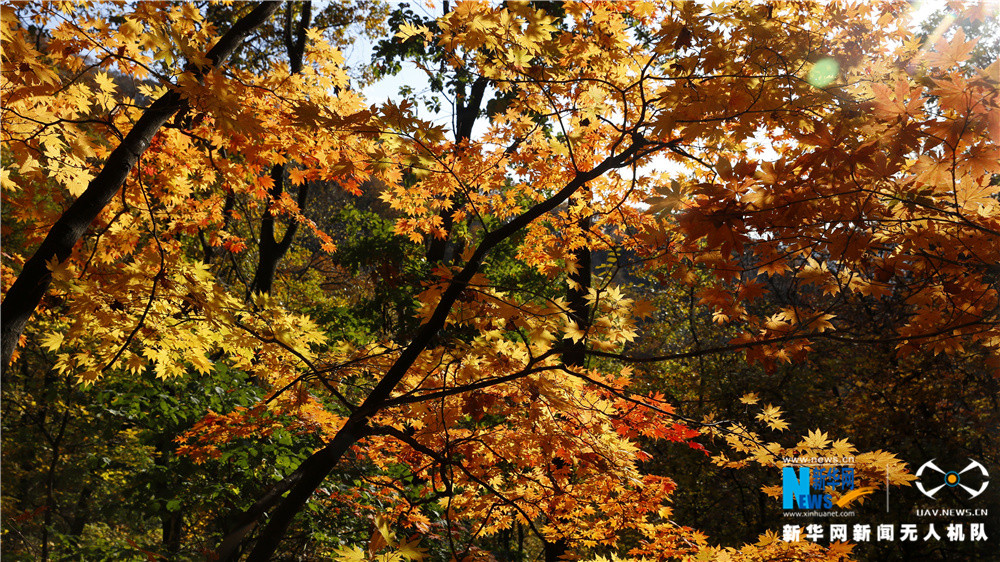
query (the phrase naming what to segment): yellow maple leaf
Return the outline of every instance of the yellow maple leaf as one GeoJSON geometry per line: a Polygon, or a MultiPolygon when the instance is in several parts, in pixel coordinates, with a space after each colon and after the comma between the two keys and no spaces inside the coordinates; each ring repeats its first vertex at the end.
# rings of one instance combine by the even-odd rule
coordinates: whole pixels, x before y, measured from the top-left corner
{"type": "Polygon", "coordinates": [[[856,448],[845,439],[840,439],[833,442],[830,448],[830,452],[835,456],[844,457],[848,456],[855,452],[856,448]]]}
{"type": "Polygon", "coordinates": [[[407,559],[419,562],[427,557],[427,549],[419,547],[419,539],[415,539],[400,546],[398,550],[398,554],[407,559]]]}
{"type": "Polygon", "coordinates": [[[95,76],[95,81],[103,92],[110,94],[117,92],[117,87],[112,77],[107,72],[98,72],[95,76]]]}
{"type": "Polygon", "coordinates": [[[576,323],[571,321],[565,328],[565,334],[564,339],[571,339],[575,343],[577,343],[587,335],[584,331],[580,330],[576,323]]]}
{"type": "Polygon", "coordinates": [[[813,449],[824,449],[830,442],[827,433],[816,429],[808,433],[806,438],[799,442],[798,447],[813,449]]]}
{"type": "Polygon", "coordinates": [[[845,559],[850,556],[855,545],[850,543],[845,543],[837,541],[829,545],[828,550],[834,559],[845,559]]]}
{"type": "Polygon", "coordinates": [[[43,338],[42,342],[42,346],[46,349],[53,352],[58,350],[62,344],[64,338],[64,334],[55,332],[47,335],[43,338]]]}
{"type": "Polygon", "coordinates": [[[399,38],[403,41],[405,41],[412,37],[419,35],[423,36],[426,42],[431,40],[431,34],[429,29],[423,25],[418,26],[408,23],[403,23],[400,27],[400,31],[394,36],[399,38]]]}
{"type": "Polygon", "coordinates": [[[364,562],[367,558],[364,550],[360,546],[345,547],[342,548],[335,551],[336,555],[334,559],[339,562],[364,562]]]}
{"type": "Polygon", "coordinates": [[[756,416],[756,419],[765,423],[774,430],[782,431],[788,428],[788,424],[781,418],[782,412],[778,407],[768,404],[761,413],[756,416]]]}
{"type": "MultiPolygon", "coordinates": [[[[11,170],[6,168],[0,171],[0,189],[11,191],[16,190],[16,183],[11,180],[10,179],[11,170]]],[[[22,166],[22,173],[24,173],[24,170],[22,166]]]]}

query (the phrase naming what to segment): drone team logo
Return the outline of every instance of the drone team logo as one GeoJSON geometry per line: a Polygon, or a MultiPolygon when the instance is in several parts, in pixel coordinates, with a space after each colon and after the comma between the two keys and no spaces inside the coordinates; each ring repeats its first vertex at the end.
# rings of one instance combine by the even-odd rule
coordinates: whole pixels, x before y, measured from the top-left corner
{"type": "Polygon", "coordinates": [[[969,494],[970,499],[977,497],[985,491],[989,483],[989,475],[987,469],[980,463],[971,459],[968,465],[960,471],[944,471],[933,462],[937,459],[932,459],[920,466],[916,473],[917,478],[916,487],[926,496],[933,498],[937,492],[946,487],[952,488],[959,487],[969,494]],[[978,490],[962,483],[963,474],[972,471],[966,478],[972,485],[978,480],[980,484],[978,490]],[[923,484],[928,481],[929,489],[923,484]],[[978,479],[977,473],[972,469],[978,469],[978,479]]]}

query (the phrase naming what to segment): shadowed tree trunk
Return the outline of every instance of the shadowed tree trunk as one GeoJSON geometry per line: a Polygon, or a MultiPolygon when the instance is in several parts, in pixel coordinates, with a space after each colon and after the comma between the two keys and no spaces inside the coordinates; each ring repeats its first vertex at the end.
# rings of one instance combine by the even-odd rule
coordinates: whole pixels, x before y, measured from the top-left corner
{"type": "MultiPolygon", "coordinates": [[[[482,102],[489,80],[484,77],[479,77],[473,82],[469,96],[465,97],[464,85],[456,88],[456,110],[455,133],[457,142],[467,141],[471,139],[472,130],[476,120],[480,116],[482,102]]],[[[452,261],[462,252],[450,238],[451,233],[454,226],[453,209],[462,204],[457,195],[450,208],[442,209],[439,215],[446,235],[442,238],[432,238],[426,254],[427,261],[432,264],[444,261],[452,261]]]]}
{"type": "Polygon", "coordinates": [[[494,248],[567,200],[593,179],[612,169],[622,166],[645,147],[645,143],[637,143],[604,161],[590,171],[580,172],[558,192],[485,236],[461,271],[457,273],[443,293],[429,320],[423,324],[400,355],[359,407],[355,409],[334,438],[325,446],[306,459],[296,470],[274,486],[238,518],[234,529],[224,537],[216,554],[219,561],[237,560],[243,540],[267,513],[267,522],[247,560],[252,562],[269,560],[285,535],[292,520],[350,447],[371,432],[367,421],[386,405],[393,391],[413,364],[444,327],[450,310],[494,248]]]}
{"type": "MultiPolygon", "coordinates": [[[[573,251],[578,270],[569,276],[570,286],[567,292],[567,300],[570,318],[574,321],[581,332],[587,332],[590,325],[590,309],[587,299],[592,283],[592,253],[588,246],[573,251]]],[[[586,354],[586,339],[584,338],[576,342],[571,343],[562,354],[562,360],[564,365],[569,368],[585,368],[586,354]]],[[[553,542],[544,541],[544,555],[546,562],[555,562],[562,559],[567,554],[568,546],[564,539],[559,539],[553,542]]],[[[590,218],[583,218],[578,221],[579,228],[585,233],[589,230],[591,222],[590,218]]]]}
{"type": "MultiPolygon", "coordinates": [[[[290,247],[298,228],[298,223],[290,219],[280,240],[275,238],[275,217],[267,207],[262,218],[258,262],[254,277],[248,290],[248,295],[271,292],[278,264],[290,247]]],[[[285,44],[289,59],[291,75],[301,72],[308,28],[311,22],[311,2],[303,2],[300,18],[294,28],[294,39],[292,25],[292,3],[288,2],[286,10],[285,44]]],[[[272,187],[269,193],[271,201],[277,200],[284,193],[286,164],[275,164],[271,171],[272,187]]],[[[298,189],[297,202],[300,210],[304,208],[308,197],[309,183],[303,183],[298,189]]]]}
{"type": "MultiPolygon", "coordinates": [[[[0,361],[5,372],[26,324],[51,283],[51,273],[47,265],[54,260],[58,263],[65,261],[90,225],[117,193],[140,157],[150,145],[153,136],[175,114],[190,107],[188,100],[175,90],[170,90],[149,106],[115,150],[109,156],[101,170],[84,191],[53,225],[35,253],[26,263],[0,305],[0,316],[3,320],[0,330],[0,361]]],[[[238,20],[207,54],[208,67],[194,68],[195,74],[199,76],[228,59],[248,35],[276,11],[280,4],[276,2],[265,2],[255,7],[251,13],[238,20]]]]}

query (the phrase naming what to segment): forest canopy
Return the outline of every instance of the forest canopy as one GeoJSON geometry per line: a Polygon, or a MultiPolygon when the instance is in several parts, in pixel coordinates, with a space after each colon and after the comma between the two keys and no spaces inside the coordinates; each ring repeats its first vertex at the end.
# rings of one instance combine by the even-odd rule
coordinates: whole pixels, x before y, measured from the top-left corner
{"type": "Polygon", "coordinates": [[[988,487],[988,474],[1000,472],[1000,149],[1000,29],[996,4],[951,2],[921,23],[906,2],[509,1],[404,4],[348,0],[340,2],[10,2],[0,7],[2,126],[2,540],[11,560],[700,560],[974,560],[1000,549],[1000,512],[1000,486],[988,487]],[[405,70],[427,77],[387,98],[366,99],[362,91],[405,70]],[[866,531],[889,525],[903,537],[912,524],[922,540],[870,538],[866,531]],[[955,521],[919,515],[930,504],[969,511],[955,521]],[[796,468],[796,459],[840,459],[827,469],[796,468]],[[344,53],[370,46],[371,60],[349,62],[344,53]],[[928,472],[955,476],[930,492],[928,472]],[[816,518],[792,518],[793,505],[816,518]]]}

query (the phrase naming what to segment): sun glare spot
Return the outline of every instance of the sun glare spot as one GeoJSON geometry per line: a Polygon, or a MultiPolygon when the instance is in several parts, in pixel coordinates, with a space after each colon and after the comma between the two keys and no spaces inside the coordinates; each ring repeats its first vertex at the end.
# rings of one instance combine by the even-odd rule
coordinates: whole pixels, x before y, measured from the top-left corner
{"type": "Polygon", "coordinates": [[[828,57],[820,60],[814,64],[807,77],[808,82],[813,86],[819,88],[825,87],[832,83],[836,78],[839,71],[839,63],[833,58],[828,57]]]}

